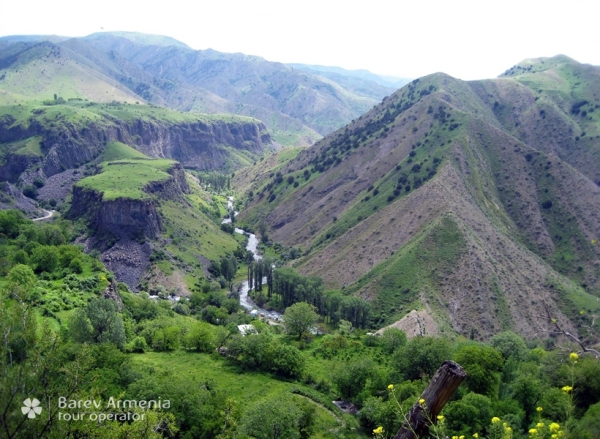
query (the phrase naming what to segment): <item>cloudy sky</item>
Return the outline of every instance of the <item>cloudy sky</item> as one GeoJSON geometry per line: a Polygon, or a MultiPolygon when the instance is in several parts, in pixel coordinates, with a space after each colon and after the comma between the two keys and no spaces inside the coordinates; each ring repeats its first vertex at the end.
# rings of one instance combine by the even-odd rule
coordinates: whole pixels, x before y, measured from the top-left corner
{"type": "Polygon", "coordinates": [[[381,74],[413,78],[440,71],[465,80],[494,77],[523,59],[564,54],[584,63],[600,65],[600,34],[597,22],[600,12],[600,0],[543,1],[533,0],[417,0],[409,1],[399,0],[338,1],[330,0],[230,0],[162,1],[106,0],[99,2],[76,0],[0,0],[0,36],[22,34],[53,34],[69,36],[83,36],[94,32],[122,30],[167,35],[184,42],[195,49],[213,49],[224,52],[238,52],[261,56],[272,61],[340,66],[349,69],[365,69],[381,74]]]}

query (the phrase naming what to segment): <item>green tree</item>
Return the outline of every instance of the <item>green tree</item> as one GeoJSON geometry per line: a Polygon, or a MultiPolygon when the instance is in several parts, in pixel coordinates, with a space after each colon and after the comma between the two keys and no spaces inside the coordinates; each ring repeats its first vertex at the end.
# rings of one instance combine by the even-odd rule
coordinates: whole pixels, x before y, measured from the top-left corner
{"type": "Polygon", "coordinates": [[[68,328],[70,337],[75,341],[79,343],[93,342],[93,333],[94,329],[84,309],[78,307],[70,317],[68,321],[68,328]]]}
{"type": "Polygon", "coordinates": [[[525,361],[529,351],[522,338],[517,334],[511,331],[506,331],[493,336],[490,340],[491,346],[498,350],[502,355],[505,360],[512,358],[520,362],[525,361]]]}
{"type": "Polygon", "coordinates": [[[488,397],[474,393],[469,393],[459,401],[452,402],[448,404],[444,411],[448,424],[447,424],[452,433],[458,435],[464,435],[471,438],[474,433],[482,432],[489,424],[493,415],[491,401],[488,397]]]}
{"type": "Polygon", "coordinates": [[[500,380],[500,374],[503,368],[503,359],[501,353],[491,347],[476,345],[468,345],[460,348],[453,359],[465,369],[467,375],[465,382],[466,386],[473,392],[493,398],[497,398],[500,380]]]}
{"type": "Polygon", "coordinates": [[[7,275],[8,285],[8,292],[15,298],[21,302],[27,301],[36,283],[37,279],[31,267],[22,264],[18,264],[13,267],[7,275]]]}
{"type": "Polygon", "coordinates": [[[393,357],[398,372],[407,380],[411,380],[420,379],[426,376],[431,377],[444,361],[450,359],[451,349],[450,343],[445,339],[430,337],[415,337],[408,341],[405,347],[397,350],[394,354],[393,357]]]}
{"type": "Polygon", "coordinates": [[[289,395],[280,395],[259,402],[252,406],[242,418],[240,424],[240,432],[244,435],[258,439],[300,439],[299,424],[302,415],[301,411],[289,395]]]}
{"type": "Polygon", "coordinates": [[[186,348],[195,350],[199,352],[211,352],[214,348],[215,340],[212,328],[208,323],[202,322],[195,322],[186,335],[184,341],[186,348]]]}
{"type": "Polygon", "coordinates": [[[122,318],[117,312],[117,307],[114,301],[107,299],[92,299],[88,304],[86,311],[87,316],[93,328],[93,340],[98,343],[109,342],[113,343],[122,349],[125,343],[125,332],[122,318]]]}
{"type": "Polygon", "coordinates": [[[399,329],[391,327],[384,330],[380,338],[380,342],[383,349],[386,353],[390,354],[407,344],[407,338],[405,333],[399,329]]]}
{"type": "Polygon", "coordinates": [[[289,334],[297,334],[300,340],[304,335],[309,333],[316,323],[318,319],[318,315],[315,311],[315,307],[305,302],[298,302],[286,308],[283,317],[284,323],[286,330],[289,334]]]}
{"type": "Polygon", "coordinates": [[[283,344],[279,344],[274,349],[271,356],[271,369],[278,375],[289,377],[297,377],[301,376],[305,363],[304,358],[299,350],[293,346],[283,344]]]}
{"type": "Polygon", "coordinates": [[[46,272],[51,273],[57,268],[58,264],[58,251],[56,247],[46,245],[42,245],[37,247],[33,250],[31,260],[35,264],[37,272],[46,272]]]}

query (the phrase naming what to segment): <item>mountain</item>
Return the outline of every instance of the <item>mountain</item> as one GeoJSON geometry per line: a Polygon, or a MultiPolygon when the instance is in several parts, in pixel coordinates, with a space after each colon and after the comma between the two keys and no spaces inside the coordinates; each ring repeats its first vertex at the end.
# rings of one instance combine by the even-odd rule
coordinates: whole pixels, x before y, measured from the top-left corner
{"type": "Polygon", "coordinates": [[[7,37],[0,39],[0,77],[25,73],[25,85],[0,79],[1,100],[16,104],[27,99],[49,98],[56,92],[66,98],[81,98],[99,101],[146,102],[187,112],[218,113],[231,113],[249,116],[262,120],[271,131],[276,141],[284,145],[308,145],[359,116],[396,89],[393,85],[374,83],[364,71],[361,75],[341,70],[332,75],[319,72],[307,73],[280,63],[270,62],[256,56],[222,53],[212,50],[194,50],[170,37],[124,32],[94,33],[86,37],[65,39],[54,37],[51,43],[42,36],[7,37]],[[36,76],[44,79],[41,84],[31,83],[36,76]]]}
{"type": "Polygon", "coordinates": [[[465,82],[440,73],[414,80],[361,117],[261,177],[258,168],[239,171],[234,182],[251,190],[248,204],[239,219],[252,227],[264,222],[272,240],[304,249],[304,256],[293,264],[301,273],[322,276],[327,286],[371,300],[379,326],[399,320],[412,309],[421,309],[434,320],[437,332],[485,338],[507,328],[532,338],[543,333],[548,314],[575,329],[580,313],[600,310],[600,249],[596,243],[600,235],[600,80],[600,68],[578,63],[564,56],[521,62],[497,79],[465,82]]]}
{"type": "Polygon", "coordinates": [[[287,65],[296,69],[326,77],[340,83],[347,80],[349,84],[353,83],[349,79],[356,79],[356,84],[360,87],[363,82],[365,85],[374,84],[378,84],[387,88],[392,88],[397,89],[407,84],[410,79],[378,75],[363,69],[355,70],[349,70],[338,67],[332,66],[311,65],[294,63],[288,63],[287,65]]]}

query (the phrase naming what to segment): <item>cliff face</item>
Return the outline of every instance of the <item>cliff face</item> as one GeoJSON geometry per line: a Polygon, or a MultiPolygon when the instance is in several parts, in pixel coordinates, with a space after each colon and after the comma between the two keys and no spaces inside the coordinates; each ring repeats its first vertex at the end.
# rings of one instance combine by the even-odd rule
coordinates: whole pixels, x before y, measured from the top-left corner
{"type": "Polygon", "coordinates": [[[16,182],[21,174],[33,163],[40,164],[44,175],[48,177],[91,161],[97,158],[103,151],[107,142],[116,141],[131,145],[143,153],[154,158],[171,158],[180,162],[186,167],[202,170],[218,169],[226,164],[229,156],[226,146],[245,151],[252,154],[261,154],[265,147],[271,146],[273,142],[264,125],[260,122],[252,120],[240,120],[232,122],[217,120],[207,122],[201,121],[176,123],[172,122],[140,120],[124,121],[111,118],[100,122],[89,123],[84,126],[77,126],[69,122],[54,123],[52,127],[46,127],[35,119],[30,120],[28,126],[15,125],[13,118],[1,118],[0,123],[0,143],[11,142],[35,136],[43,136],[41,147],[43,157],[25,157],[14,154],[8,154],[4,165],[0,166],[0,180],[16,182]]]}
{"type": "Polygon", "coordinates": [[[156,209],[156,200],[148,200],[120,199],[108,201],[102,201],[102,194],[74,185],[72,206],[67,217],[74,219],[85,217],[90,221],[90,226],[100,235],[106,235],[129,238],[143,236],[150,238],[156,238],[162,229],[160,218],[156,209]]]}
{"type": "Polygon", "coordinates": [[[113,200],[103,200],[103,194],[77,185],[73,186],[73,196],[71,208],[67,216],[72,219],[84,218],[88,221],[90,228],[96,232],[87,242],[87,249],[97,248],[102,252],[101,261],[116,274],[117,279],[128,284],[130,288],[136,290],[140,279],[150,266],[149,259],[152,249],[152,244],[146,240],[156,240],[164,229],[158,209],[161,199],[178,200],[186,204],[183,194],[190,191],[182,166],[177,162],[167,172],[172,176],[168,180],[150,183],[142,189],[152,197],[141,199],[120,198],[113,200]]]}
{"type": "Polygon", "coordinates": [[[166,181],[154,182],[147,185],[143,190],[148,193],[157,196],[147,199],[135,199],[121,198],[114,200],[104,200],[101,193],[78,186],[74,186],[72,204],[68,217],[74,219],[84,217],[89,221],[92,228],[97,231],[98,236],[108,236],[121,239],[133,238],[138,239],[144,237],[155,240],[163,229],[157,207],[158,201],[155,197],[167,199],[183,199],[183,193],[189,193],[189,187],[185,178],[184,170],[180,164],[175,164],[168,172],[172,177],[166,181]]]}

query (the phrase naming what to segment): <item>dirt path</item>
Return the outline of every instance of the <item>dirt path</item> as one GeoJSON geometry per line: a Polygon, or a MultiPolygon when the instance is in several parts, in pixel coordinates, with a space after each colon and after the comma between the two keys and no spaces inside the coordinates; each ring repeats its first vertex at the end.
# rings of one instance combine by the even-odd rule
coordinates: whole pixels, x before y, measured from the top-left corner
{"type": "Polygon", "coordinates": [[[46,214],[43,217],[35,218],[31,221],[40,221],[45,220],[50,218],[54,215],[55,211],[54,210],[50,211],[46,211],[45,209],[46,214]]]}

